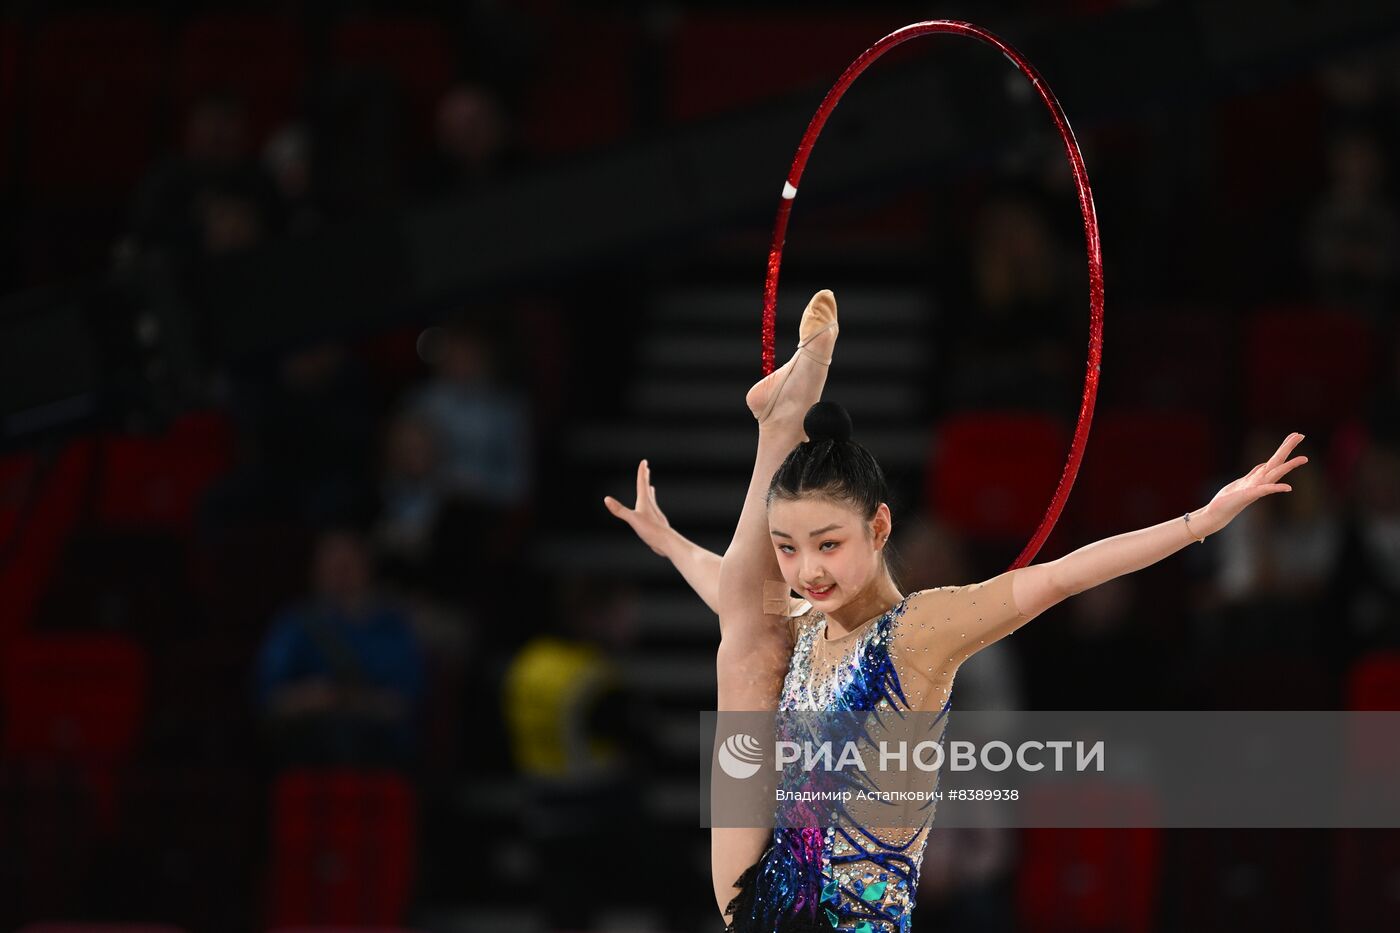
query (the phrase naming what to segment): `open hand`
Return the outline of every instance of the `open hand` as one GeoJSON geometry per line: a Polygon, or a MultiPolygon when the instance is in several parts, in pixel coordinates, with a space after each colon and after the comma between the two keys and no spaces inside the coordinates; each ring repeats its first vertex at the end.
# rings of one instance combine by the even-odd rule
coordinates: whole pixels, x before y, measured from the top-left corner
{"type": "Polygon", "coordinates": [[[638,536],[658,554],[668,557],[665,547],[671,535],[671,529],[668,520],[657,504],[655,488],[650,484],[649,463],[644,459],[639,462],[637,476],[636,507],[629,509],[611,496],[604,496],[604,504],[613,515],[628,523],[638,536]]]}
{"type": "Polygon", "coordinates": [[[1222,488],[1202,512],[1206,517],[1206,532],[1210,533],[1224,527],[1246,507],[1262,497],[1275,493],[1293,491],[1290,484],[1277,482],[1295,468],[1309,461],[1305,455],[1287,459],[1292,450],[1304,439],[1304,434],[1294,433],[1289,435],[1268,461],[1257,465],[1247,474],[1222,488]]]}

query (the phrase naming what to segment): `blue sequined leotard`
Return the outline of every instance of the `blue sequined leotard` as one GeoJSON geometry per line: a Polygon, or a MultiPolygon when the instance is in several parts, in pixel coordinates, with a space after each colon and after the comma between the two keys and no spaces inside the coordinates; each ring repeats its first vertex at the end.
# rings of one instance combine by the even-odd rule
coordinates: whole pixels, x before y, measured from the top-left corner
{"type": "MultiPolygon", "coordinates": [[[[828,638],[826,616],[814,609],[795,619],[796,640],[778,706],[781,711],[925,710],[944,718],[951,708],[951,686],[958,665],[977,650],[1028,620],[1014,608],[1009,571],[984,583],[919,591],[844,636],[828,638]],[[919,610],[910,614],[911,600],[919,610]]],[[[733,933],[800,933],[838,929],[866,933],[909,933],[922,858],[933,818],[932,805],[921,827],[874,830],[860,826],[840,811],[830,826],[778,827],[760,859],[736,883],[742,890],[730,906],[733,933]]]]}

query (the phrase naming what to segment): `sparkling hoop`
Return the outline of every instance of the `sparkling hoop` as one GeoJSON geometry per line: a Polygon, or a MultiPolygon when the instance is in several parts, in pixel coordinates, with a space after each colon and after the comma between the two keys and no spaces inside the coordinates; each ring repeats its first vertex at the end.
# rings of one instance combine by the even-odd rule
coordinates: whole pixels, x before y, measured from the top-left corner
{"type": "Polygon", "coordinates": [[[770,243],[763,303],[762,350],[763,375],[774,370],[774,338],[778,279],[788,221],[806,163],[825,122],[846,90],[867,67],[891,48],[918,37],[943,33],[971,36],[998,49],[1029,80],[1054,119],[1074,175],[1085,232],[1089,270],[1090,336],[1086,372],[1079,414],[1067,461],[1046,513],[1031,538],[1010,568],[1027,565],[1036,555],[1058,519],[1078,471],[1090,427],[1100,372],[1104,292],[1099,232],[1091,191],[1081,152],[1059,102],[1039,74],[1015,48],[983,28],[963,21],[935,20],[910,24],[883,37],[847,67],[826,95],[802,137],[784,186],[770,243]]]}

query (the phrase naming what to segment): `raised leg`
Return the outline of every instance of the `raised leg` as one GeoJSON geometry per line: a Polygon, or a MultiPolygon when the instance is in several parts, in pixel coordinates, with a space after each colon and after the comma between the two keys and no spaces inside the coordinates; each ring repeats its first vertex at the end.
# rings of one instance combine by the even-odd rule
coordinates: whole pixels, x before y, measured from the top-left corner
{"type": "MultiPolygon", "coordinates": [[[[759,422],[758,446],[753,471],[734,536],[721,561],[718,600],[721,641],[717,655],[718,711],[774,710],[792,652],[792,632],[783,616],[763,612],[764,581],[782,581],[768,526],[766,496],[772,477],[789,452],[806,438],[801,424],[807,410],[820,399],[827,375],[836,337],[834,296],[825,289],[815,295],[802,319],[800,351],[786,364],[751,389],[746,401],[759,422]]],[[[738,890],[732,882],[757,860],[773,831],[767,827],[724,828],[712,828],[712,875],[718,907],[722,912],[738,890]]]]}

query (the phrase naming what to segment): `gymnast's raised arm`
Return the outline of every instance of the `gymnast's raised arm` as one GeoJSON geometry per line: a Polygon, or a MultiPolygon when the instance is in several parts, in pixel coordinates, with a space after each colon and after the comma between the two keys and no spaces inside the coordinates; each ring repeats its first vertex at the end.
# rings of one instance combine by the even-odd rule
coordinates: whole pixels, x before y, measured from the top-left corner
{"type": "Polygon", "coordinates": [[[638,463],[636,508],[628,508],[611,496],[604,496],[604,504],[613,515],[625,521],[652,550],[670,560],[687,582],[713,612],[718,613],[719,576],[721,556],[690,541],[670,526],[666,517],[657,504],[655,488],[650,483],[649,463],[644,459],[638,463]]]}

